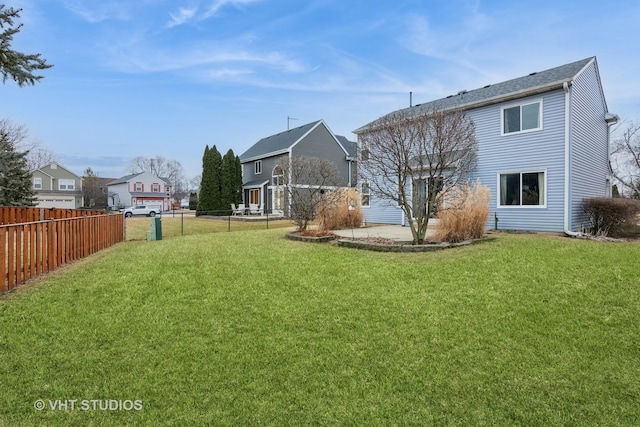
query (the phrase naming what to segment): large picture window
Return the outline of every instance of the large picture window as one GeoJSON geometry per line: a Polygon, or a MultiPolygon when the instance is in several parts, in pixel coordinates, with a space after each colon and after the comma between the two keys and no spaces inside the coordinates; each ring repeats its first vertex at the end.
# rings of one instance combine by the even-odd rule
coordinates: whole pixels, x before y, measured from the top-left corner
{"type": "Polygon", "coordinates": [[[509,134],[540,129],[542,127],[541,122],[541,115],[542,105],[541,101],[536,101],[536,102],[508,107],[502,109],[502,134],[509,134]]]}
{"type": "Polygon", "coordinates": [[[545,172],[541,171],[525,172],[507,173],[499,174],[499,206],[503,207],[512,206],[546,206],[545,177],[545,172]]]}

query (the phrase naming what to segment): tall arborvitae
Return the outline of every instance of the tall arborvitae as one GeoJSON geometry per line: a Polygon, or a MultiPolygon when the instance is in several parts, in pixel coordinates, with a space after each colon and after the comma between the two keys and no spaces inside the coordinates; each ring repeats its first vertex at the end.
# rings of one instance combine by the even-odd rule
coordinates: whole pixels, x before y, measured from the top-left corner
{"type": "Polygon", "coordinates": [[[0,206],[34,206],[35,198],[32,181],[32,176],[27,167],[27,152],[19,152],[15,151],[12,145],[2,137],[0,140],[0,206]]]}
{"type": "Polygon", "coordinates": [[[242,203],[243,198],[242,189],[242,167],[241,162],[239,156],[235,155],[234,181],[233,179],[234,197],[235,203],[242,203]]]}
{"type": "Polygon", "coordinates": [[[209,154],[211,158],[210,163],[212,170],[213,183],[214,183],[212,192],[213,196],[213,209],[218,211],[221,210],[229,210],[231,207],[223,205],[222,196],[222,157],[215,144],[210,150],[209,154]]]}
{"type": "Polygon", "coordinates": [[[241,171],[239,168],[239,157],[235,155],[231,149],[223,156],[222,167],[222,197],[226,206],[230,207],[231,204],[238,204],[242,202],[242,196],[241,192],[242,186],[242,180],[241,171]]]}
{"type": "Polygon", "coordinates": [[[211,164],[211,158],[210,151],[208,144],[205,148],[203,156],[203,168],[197,207],[197,211],[209,211],[214,209],[214,196],[215,174],[211,164]]]}
{"type": "Polygon", "coordinates": [[[211,214],[222,214],[231,210],[231,203],[236,204],[242,203],[242,175],[239,157],[234,155],[231,149],[222,157],[215,145],[212,148],[206,147],[203,159],[203,168],[198,205],[198,211],[218,211],[211,214]]]}

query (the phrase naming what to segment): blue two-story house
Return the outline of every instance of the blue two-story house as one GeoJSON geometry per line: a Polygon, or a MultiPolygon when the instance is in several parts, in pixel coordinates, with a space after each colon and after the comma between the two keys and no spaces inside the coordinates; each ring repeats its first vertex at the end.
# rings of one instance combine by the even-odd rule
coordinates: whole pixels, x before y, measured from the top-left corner
{"type": "MultiPolygon", "coordinates": [[[[410,107],[408,112],[418,114],[439,109],[462,109],[475,125],[477,144],[477,162],[473,178],[490,189],[492,199],[487,227],[493,227],[497,218],[500,229],[564,232],[580,231],[586,224],[582,204],[585,198],[611,196],[610,143],[610,126],[618,120],[617,116],[608,112],[595,56],[547,70],[473,90],[461,91],[454,95],[427,103],[410,107]]],[[[375,198],[365,176],[361,181],[363,200],[363,210],[367,222],[405,224],[407,220],[401,210],[375,198]]],[[[375,121],[354,131],[360,139],[375,125],[375,121]]]]}
{"type": "MultiPolygon", "coordinates": [[[[357,181],[355,143],[342,136],[334,134],[322,119],[276,134],[261,139],[239,156],[242,165],[243,187],[243,199],[245,205],[258,205],[261,211],[268,212],[275,210],[287,211],[287,204],[282,186],[283,180],[283,172],[277,163],[283,158],[290,158],[294,156],[302,156],[322,158],[330,161],[335,164],[342,178],[343,185],[349,187],[355,186],[357,181]]],[[[302,185],[309,183],[296,183],[302,185]]]]}

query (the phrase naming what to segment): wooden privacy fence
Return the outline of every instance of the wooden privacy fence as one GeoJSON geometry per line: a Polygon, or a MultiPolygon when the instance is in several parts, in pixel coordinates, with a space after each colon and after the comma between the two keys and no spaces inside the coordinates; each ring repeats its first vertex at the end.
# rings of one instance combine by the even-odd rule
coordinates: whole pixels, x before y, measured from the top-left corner
{"type": "Polygon", "coordinates": [[[51,208],[25,207],[0,207],[0,225],[31,222],[55,219],[73,218],[80,217],[105,214],[103,211],[67,209],[51,208]]]}
{"type": "MultiPolygon", "coordinates": [[[[0,225],[0,293],[10,290],[28,280],[106,248],[124,240],[124,218],[122,214],[91,214],[84,216],[79,216],[62,219],[52,219],[0,225]]],[[[0,208],[1,210],[14,208],[0,208]]]]}

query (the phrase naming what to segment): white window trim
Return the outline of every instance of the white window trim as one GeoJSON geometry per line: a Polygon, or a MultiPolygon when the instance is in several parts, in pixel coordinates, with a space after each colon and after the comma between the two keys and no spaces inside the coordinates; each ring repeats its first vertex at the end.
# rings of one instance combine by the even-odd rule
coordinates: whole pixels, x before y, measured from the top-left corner
{"type": "Polygon", "coordinates": [[[548,185],[548,173],[546,168],[535,168],[531,169],[498,171],[496,181],[496,209],[547,209],[547,203],[549,190],[548,185]],[[540,172],[544,173],[544,204],[540,205],[500,205],[500,176],[506,174],[520,174],[520,184],[522,184],[522,174],[533,173],[540,173],[540,172]]]}
{"type": "Polygon", "coordinates": [[[58,190],[61,191],[75,191],[75,180],[71,179],[59,179],[58,182],[58,190]],[[74,187],[72,188],[68,188],[70,183],[74,187]],[[62,185],[65,185],[66,188],[61,188],[62,185]]]}
{"type": "Polygon", "coordinates": [[[254,174],[257,175],[262,174],[262,161],[260,160],[258,160],[254,162],[254,174]]]}
{"type": "Polygon", "coordinates": [[[37,190],[41,190],[42,188],[42,178],[36,177],[34,177],[33,188],[37,190]]]}
{"type": "Polygon", "coordinates": [[[522,134],[526,133],[542,131],[543,129],[543,99],[542,98],[538,99],[525,102],[515,103],[503,106],[500,111],[500,128],[501,136],[509,136],[522,134]],[[528,105],[538,103],[540,104],[538,121],[540,126],[536,128],[505,133],[504,128],[504,110],[512,108],[519,106],[521,110],[520,119],[520,127],[522,130],[522,107],[528,105]]]}

